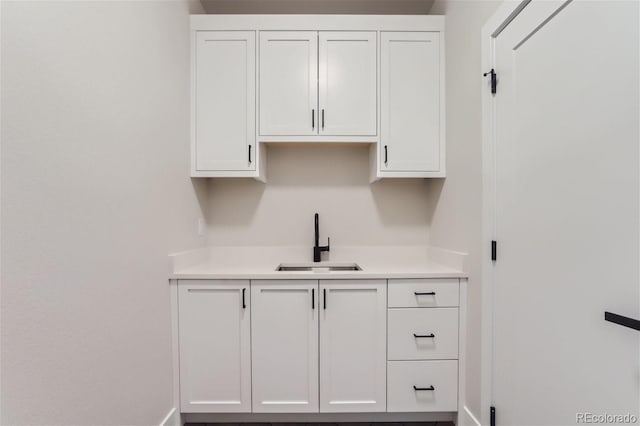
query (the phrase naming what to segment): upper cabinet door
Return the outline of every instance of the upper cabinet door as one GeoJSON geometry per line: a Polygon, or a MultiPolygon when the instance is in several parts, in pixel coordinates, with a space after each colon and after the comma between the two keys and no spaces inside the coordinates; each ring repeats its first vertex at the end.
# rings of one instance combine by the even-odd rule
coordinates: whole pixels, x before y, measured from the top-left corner
{"type": "Polygon", "coordinates": [[[317,104],[317,31],[260,31],[260,135],[282,136],[289,135],[300,136],[317,134],[318,117],[317,104]]]}
{"type": "Polygon", "coordinates": [[[180,282],[178,292],[179,326],[179,351],[181,412],[189,413],[202,412],[251,412],[251,363],[250,340],[250,284],[248,280],[221,281],[205,280],[188,280],[180,282]]]}
{"type": "Polygon", "coordinates": [[[380,169],[382,175],[386,172],[444,172],[444,147],[443,132],[441,128],[441,91],[440,34],[436,32],[381,32],[381,118],[380,169]]]}
{"type": "Polygon", "coordinates": [[[194,78],[194,117],[193,172],[212,171],[236,171],[255,170],[255,124],[256,96],[255,31],[197,31],[196,36],[194,78]]]}
{"type": "Polygon", "coordinates": [[[320,135],[346,135],[375,136],[377,120],[377,63],[376,32],[353,31],[349,32],[321,31],[319,35],[319,55],[320,135]]]}
{"type": "Polygon", "coordinates": [[[320,284],[321,307],[320,314],[320,412],[382,412],[386,410],[386,293],[387,285],[385,280],[322,280],[320,284]]]}

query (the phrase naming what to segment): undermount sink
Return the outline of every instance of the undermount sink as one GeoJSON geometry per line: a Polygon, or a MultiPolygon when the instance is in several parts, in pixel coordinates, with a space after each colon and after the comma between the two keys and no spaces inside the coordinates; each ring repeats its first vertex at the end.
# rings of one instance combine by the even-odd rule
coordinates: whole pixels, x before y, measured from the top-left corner
{"type": "Polygon", "coordinates": [[[339,272],[354,271],[361,271],[362,269],[357,263],[328,263],[298,264],[290,263],[292,264],[281,263],[276,269],[276,271],[288,272],[308,272],[325,273],[339,271],[339,272]]]}

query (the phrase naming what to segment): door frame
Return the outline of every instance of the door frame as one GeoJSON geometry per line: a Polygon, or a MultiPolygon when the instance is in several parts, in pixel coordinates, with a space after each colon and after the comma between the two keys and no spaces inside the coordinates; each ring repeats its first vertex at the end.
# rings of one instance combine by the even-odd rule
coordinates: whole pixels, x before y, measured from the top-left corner
{"type": "MultiPolygon", "coordinates": [[[[493,263],[491,259],[491,241],[496,238],[495,207],[496,179],[495,172],[495,141],[496,109],[495,98],[491,91],[490,81],[489,77],[483,77],[481,84],[482,141],[482,246],[480,254],[481,260],[481,330],[480,401],[481,405],[479,418],[471,418],[479,425],[490,425],[490,407],[494,405],[493,392],[493,288],[494,276],[493,263]]],[[[483,74],[495,67],[495,39],[514,18],[529,4],[532,0],[505,0],[486,22],[481,31],[481,70],[477,70],[483,74]]],[[[498,75],[497,95],[500,91],[499,74],[498,75]]]]}

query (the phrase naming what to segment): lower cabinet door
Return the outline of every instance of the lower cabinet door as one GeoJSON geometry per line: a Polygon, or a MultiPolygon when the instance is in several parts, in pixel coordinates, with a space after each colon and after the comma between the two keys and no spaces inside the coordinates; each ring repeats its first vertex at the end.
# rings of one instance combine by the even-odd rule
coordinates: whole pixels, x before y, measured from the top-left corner
{"type": "Polygon", "coordinates": [[[457,411],[458,360],[444,360],[442,361],[389,361],[388,366],[388,412],[422,412],[457,411]]]}
{"type": "Polygon", "coordinates": [[[320,412],[384,412],[386,408],[386,280],[321,280],[320,285],[321,306],[320,313],[320,412]]]}
{"type": "Polygon", "coordinates": [[[180,281],[178,293],[180,373],[180,389],[181,411],[186,413],[209,412],[251,412],[250,304],[249,280],[220,281],[204,280],[180,281]]]}
{"type": "Polygon", "coordinates": [[[318,281],[312,280],[297,281],[289,280],[286,281],[252,281],[252,360],[253,412],[260,413],[276,412],[285,413],[318,412],[318,312],[319,308],[318,293],[318,281]]]}

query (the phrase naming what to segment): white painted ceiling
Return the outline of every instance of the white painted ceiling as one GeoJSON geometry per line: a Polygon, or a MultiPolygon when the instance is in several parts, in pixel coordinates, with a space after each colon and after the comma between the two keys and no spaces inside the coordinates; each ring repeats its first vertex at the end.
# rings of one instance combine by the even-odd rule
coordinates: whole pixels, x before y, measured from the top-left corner
{"type": "Polygon", "coordinates": [[[435,0],[200,0],[207,13],[212,14],[335,14],[428,14],[435,0]]]}

